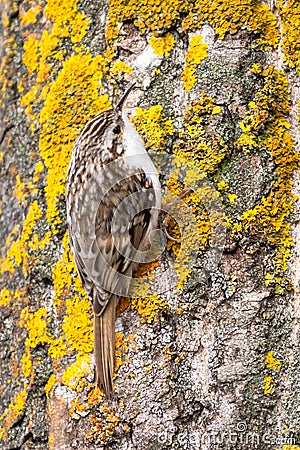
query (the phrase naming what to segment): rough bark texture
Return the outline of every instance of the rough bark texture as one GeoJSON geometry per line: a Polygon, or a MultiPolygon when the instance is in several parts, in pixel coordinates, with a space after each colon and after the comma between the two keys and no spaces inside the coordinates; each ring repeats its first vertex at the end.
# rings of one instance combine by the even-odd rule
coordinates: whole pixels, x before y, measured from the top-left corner
{"type": "MultiPolygon", "coordinates": [[[[17,2],[1,1],[1,131],[1,258],[0,341],[0,449],[149,449],[300,449],[299,258],[300,239],[299,202],[294,196],[300,192],[298,143],[299,139],[298,107],[299,97],[299,34],[300,8],[297,2],[241,0],[210,2],[156,0],[109,1],[17,2]],[[70,153],[76,136],[88,118],[109,106],[105,91],[114,102],[133,78],[141,88],[130,99],[131,106],[143,108],[136,111],[135,126],[161,165],[163,189],[175,197],[186,185],[200,186],[197,199],[190,197],[188,206],[196,225],[190,229],[190,219],[179,225],[183,234],[181,254],[179,244],[170,241],[159,262],[145,268],[153,274],[150,296],[122,302],[117,320],[117,369],[114,398],[108,403],[94,387],[90,304],[80,286],[69,250],[64,203],[64,184],[70,153]],[[214,261],[206,261],[212,244],[219,248],[214,261]],[[175,171],[175,167],[194,168],[188,179],[187,171],[175,171]],[[226,236],[213,236],[214,231],[221,234],[226,226],[226,236]],[[195,226],[199,231],[195,241],[195,226]]],[[[175,224],[170,220],[169,233],[178,234],[175,224]]]]}

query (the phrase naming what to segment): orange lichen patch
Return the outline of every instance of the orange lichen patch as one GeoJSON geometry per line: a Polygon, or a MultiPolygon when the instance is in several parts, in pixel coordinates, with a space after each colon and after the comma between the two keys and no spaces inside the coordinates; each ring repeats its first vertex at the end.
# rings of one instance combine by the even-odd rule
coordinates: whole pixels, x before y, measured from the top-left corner
{"type": "Polygon", "coordinates": [[[116,415],[115,410],[110,406],[105,402],[100,408],[101,413],[102,417],[100,418],[91,414],[90,419],[92,426],[90,432],[86,436],[86,440],[90,442],[101,440],[100,441],[104,443],[108,442],[108,438],[113,434],[116,427],[120,421],[120,417],[116,415]]]}
{"type": "Polygon", "coordinates": [[[129,306],[133,309],[137,310],[143,321],[150,323],[158,319],[161,313],[168,310],[168,305],[156,295],[152,295],[150,281],[154,276],[152,272],[158,265],[158,261],[156,260],[150,263],[140,265],[134,275],[132,286],[132,294],[133,298],[129,301],[129,306]]]}
{"type": "Polygon", "coordinates": [[[27,203],[26,201],[26,198],[28,194],[28,190],[25,185],[21,180],[21,178],[19,174],[17,174],[16,177],[16,182],[14,191],[14,195],[15,195],[19,203],[23,203],[25,207],[27,203]]]}
{"type": "MultiPolygon", "coordinates": [[[[186,55],[186,60],[185,65],[181,79],[184,83],[185,90],[188,92],[192,89],[196,81],[195,70],[196,72],[197,67],[208,55],[208,47],[206,43],[202,43],[202,35],[191,36],[189,48],[186,55]]],[[[216,113],[215,109],[214,114],[216,113]]]]}
{"type": "Polygon", "coordinates": [[[126,310],[130,307],[131,299],[126,297],[121,297],[117,306],[116,314],[117,318],[122,312],[126,310]]]}
{"type": "Polygon", "coordinates": [[[13,400],[9,405],[8,407],[0,417],[0,421],[4,420],[3,421],[3,425],[7,431],[17,420],[23,412],[26,403],[27,395],[27,386],[25,386],[23,390],[15,395],[13,400]]]}
{"type": "Polygon", "coordinates": [[[287,263],[293,243],[289,224],[287,220],[292,210],[296,197],[292,192],[292,176],[294,169],[300,164],[300,153],[294,151],[294,143],[289,131],[290,125],[287,120],[290,109],[290,102],[288,82],[282,71],[276,70],[271,66],[256,76],[263,77],[265,83],[263,89],[257,93],[246,116],[242,121],[240,125],[243,132],[240,138],[236,143],[237,148],[249,151],[253,148],[259,149],[264,148],[269,151],[274,160],[276,168],[276,178],[272,183],[272,189],[268,197],[262,198],[261,202],[252,209],[244,212],[241,217],[244,228],[250,230],[253,234],[258,233],[261,237],[277,247],[277,253],[275,259],[276,268],[275,273],[287,269],[287,263]]]}
{"type": "Polygon", "coordinates": [[[282,48],[284,52],[284,60],[288,65],[288,66],[296,69],[300,76],[300,50],[298,44],[300,40],[300,3],[296,0],[290,0],[288,3],[282,0],[278,0],[276,4],[279,11],[281,21],[282,29],[283,40],[281,44],[282,48]]]}
{"type": "Polygon", "coordinates": [[[7,430],[5,428],[1,427],[0,428],[0,439],[3,439],[1,440],[6,441],[7,439],[7,430]]]}
{"type": "Polygon", "coordinates": [[[134,271],[134,277],[140,278],[144,278],[147,277],[150,279],[152,279],[154,275],[153,274],[154,269],[160,266],[158,258],[157,260],[152,261],[149,263],[145,263],[139,264],[138,268],[134,271]]]}
{"type": "Polygon", "coordinates": [[[101,403],[105,400],[105,397],[99,387],[96,387],[90,391],[88,395],[88,405],[92,408],[99,405],[101,403]]]}
{"type": "Polygon", "coordinates": [[[75,419],[79,419],[80,417],[80,413],[84,413],[84,412],[88,411],[89,407],[86,403],[82,403],[82,401],[78,398],[74,398],[71,403],[71,407],[69,411],[71,417],[75,419]]]}
{"type": "Polygon", "coordinates": [[[161,57],[165,56],[164,55],[168,57],[173,49],[175,44],[175,40],[174,36],[170,33],[167,33],[165,36],[161,37],[155,37],[155,35],[151,35],[149,43],[153,49],[156,54],[161,57]]]}
{"type": "Polygon", "coordinates": [[[115,351],[116,359],[116,363],[115,372],[116,374],[118,370],[121,365],[123,364],[122,359],[122,349],[124,350],[123,344],[124,334],[117,332],[116,333],[116,353],[115,351]]]}
{"type": "Polygon", "coordinates": [[[161,105],[151,106],[148,110],[143,110],[140,108],[135,109],[135,114],[132,118],[133,123],[134,123],[137,130],[145,140],[146,147],[159,150],[163,149],[166,142],[167,137],[173,135],[175,131],[173,125],[172,120],[166,119],[163,113],[163,109],[161,105]]]}

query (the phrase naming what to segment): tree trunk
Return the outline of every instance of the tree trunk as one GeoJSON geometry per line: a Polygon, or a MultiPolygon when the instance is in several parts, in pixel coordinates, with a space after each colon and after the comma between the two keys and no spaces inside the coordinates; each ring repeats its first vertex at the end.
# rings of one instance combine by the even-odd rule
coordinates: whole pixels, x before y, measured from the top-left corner
{"type": "Polygon", "coordinates": [[[296,0],[260,2],[256,0],[210,2],[181,0],[70,1],[36,0],[17,3],[5,0],[1,4],[1,146],[1,270],[0,326],[1,352],[0,449],[8,449],[210,449],[300,449],[299,265],[300,231],[299,218],[299,127],[298,118],[300,55],[300,7],[296,0]],[[169,240],[157,259],[139,269],[132,300],[122,299],[116,322],[117,338],[115,390],[109,401],[94,386],[94,371],[91,305],[80,284],[69,248],[64,199],[66,173],[75,139],[88,119],[116,103],[132,80],[137,84],[128,99],[128,111],[159,171],[166,204],[172,201],[167,232],[181,242],[169,240]],[[182,199],[179,193],[188,186],[192,190],[182,199]]]}

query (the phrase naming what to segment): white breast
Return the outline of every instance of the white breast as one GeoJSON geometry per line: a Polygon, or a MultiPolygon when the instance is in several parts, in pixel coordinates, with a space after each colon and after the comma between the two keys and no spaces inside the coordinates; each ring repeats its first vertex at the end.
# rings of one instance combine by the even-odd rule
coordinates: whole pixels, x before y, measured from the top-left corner
{"type": "Polygon", "coordinates": [[[155,190],[156,196],[156,206],[159,210],[161,206],[161,188],[158,173],[154,165],[145,148],[145,145],[142,139],[137,132],[127,116],[123,112],[122,117],[124,122],[123,143],[125,150],[125,158],[128,159],[128,163],[132,166],[142,168],[146,174],[148,179],[151,180],[153,186],[155,190]]]}

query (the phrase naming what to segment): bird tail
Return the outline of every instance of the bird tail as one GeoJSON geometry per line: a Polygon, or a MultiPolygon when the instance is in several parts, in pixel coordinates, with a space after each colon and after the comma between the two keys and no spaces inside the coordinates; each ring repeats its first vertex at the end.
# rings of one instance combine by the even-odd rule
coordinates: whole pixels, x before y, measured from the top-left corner
{"type": "Polygon", "coordinates": [[[94,350],[96,369],[96,380],[97,384],[105,393],[106,397],[110,397],[110,394],[113,388],[113,378],[115,366],[115,323],[116,307],[118,303],[118,296],[112,295],[105,308],[101,314],[99,315],[94,314],[94,350]]]}

